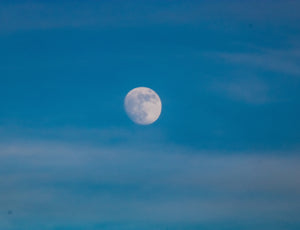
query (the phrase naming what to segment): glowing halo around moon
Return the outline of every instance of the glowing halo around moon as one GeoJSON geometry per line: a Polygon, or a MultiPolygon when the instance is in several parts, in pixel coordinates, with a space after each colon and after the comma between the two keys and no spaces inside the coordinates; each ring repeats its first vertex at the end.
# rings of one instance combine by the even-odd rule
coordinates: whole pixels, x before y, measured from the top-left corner
{"type": "Polygon", "coordinates": [[[129,92],[128,93],[125,98],[124,103],[125,110],[130,119],[137,124],[144,125],[148,125],[154,123],[159,117],[161,113],[162,105],[161,101],[157,93],[151,89],[146,87],[138,87],[133,89],[129,92]]]}

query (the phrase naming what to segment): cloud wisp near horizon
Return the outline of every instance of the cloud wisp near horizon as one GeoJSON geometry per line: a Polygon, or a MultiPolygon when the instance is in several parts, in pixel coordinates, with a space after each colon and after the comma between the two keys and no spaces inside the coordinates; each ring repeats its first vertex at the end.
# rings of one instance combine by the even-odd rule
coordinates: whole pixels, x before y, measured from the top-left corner
{"type": "Polygon", "coordinates": [[[257,153],[212,153],[208,151],[188,150],[179,146],[171,148],[167,146],[158,147],[154,149],[129,147],[121,144],[103,147],[91,144],[56,140],[36,140],[32,139],[17,142],[0,144],[1,191],[0,201],[2,210],[12,210],[13,216],[0,215],[1,227],[7,229],[17,229],[22,226],[33,228],[42,226],[46,229],[51,229],[51,226],[62,226],[70,224],[84,226],[95,226],[104,222],[124,223],[131,222],[136,223],[136,227],[149,223],[156,223],[158,227],[172,226],[177,223],[185,224],[189,223],[196,226],[187,229],[196,229],[203,224],[214,222],[214,226],[229,226],[235,221],[240,222],[239,227],[246,227],[245,223],[254,222],[250,226],[260,230],[264,221],[271,222],[286,226],[297,223],[298,214],[300,210],[299,201],[300,184],[298,179],[300,175],[299,167],[300,159],[296,152],[263,154],[257,153]],[[260,216],[264,216],[263,221],[256,220],[260,216]],[[33,215],[36,221],[30,220],[33,215]]]}

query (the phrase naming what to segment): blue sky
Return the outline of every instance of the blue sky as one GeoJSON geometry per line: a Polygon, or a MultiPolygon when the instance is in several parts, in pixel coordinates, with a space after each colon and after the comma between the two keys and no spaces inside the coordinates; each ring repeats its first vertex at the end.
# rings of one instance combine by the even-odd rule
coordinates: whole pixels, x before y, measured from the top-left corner
{"type": "Polygon", "coordinates": [[[28,229],[62,230],[95,229],[185,229],[189,230],[242,229],[254,229],[291,230],[300,228],[300,168],[300,121],[300,46],[299,1],[240,1],[236,0],[224,1],[119,1],[4,1],[0,3],[0,228],[9,230],[28,229]],[[158,121],[149,126],[139,126],[131,122],[123,109],[123,101],[127,91],[139,86],[150,87],[158,93],[162,101],[162,114],[158,121]]]}

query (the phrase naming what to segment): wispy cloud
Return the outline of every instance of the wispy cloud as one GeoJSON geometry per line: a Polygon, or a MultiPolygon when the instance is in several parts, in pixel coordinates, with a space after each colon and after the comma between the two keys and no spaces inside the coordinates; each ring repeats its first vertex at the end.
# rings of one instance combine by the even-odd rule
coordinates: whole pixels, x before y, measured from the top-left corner
{"type": "Polygon", "coordinates": [[[225,74],[227,77],[220,78],[218,81],[214,81],[211,85],[211,89],[225,94],[233,99],[255,104],[262,104],[278,100],[274,91],[278,88],[276,81],[281,82],[277,79],[284,79],[287,77],[300,77],[300,50],[298,44],[292,43],[287,43],[285,46],[289,48],[273,49],[264,48],[257,46],[243,44],[243,50],[245,46],[248,51],[240,52],[211,52],[204,55],[207,57],[222,62],[231,67],[234,71],[225,74]]]}
{"type": "Polygon", "coordinates": [[[256,104],[263,104],[271,101],[271,99],[269,93],[269,89],[268,85],[258,78],[256,77],[250,77],[240,76],[240,78],[229,79],[226,81],[221,81],[215,82],[211,85],[212,90],[220,92],[225,94],[229,97],[238,101],[242,101],[247,103],[256,104]]]}
{"type": "Polygon", "coordinates": [[[270,155],[255,153],[250,154],[236,153],[222,153],[186,150],[182,148],[170,148],[166,147],[149,150],[126,146],[107,147],[51,141],[36,141],[32,140],[26,142],[2,143],[0,147],[0,185],[0,201],[2,210],[13,210],[13,218],[6,215],[0,215],[0,227],[5,228],[9,226],[13,229],[17,229],[17,223],[30,224],[43,223],[45,227],[50,220],[53,226],[70,222],[74,224],[95,223],[106,221],[128,221],[173,222],[177,223],[234,220],[245,220],[250,221],[258,217],[265,220],[275,220],[281,217],[291,222],[297,221],[300,209],[299,156],[295,153],[270,155]]]}
{"type": "Polygon", "coordinates": [[[256,52],[251,52],[245,53],[223,52],[213,54],[214,57],[223,59],[224,61],[229,62],[236,64],[241,64],[265,70],[282,73],[283,74],[288,74],[293,75],[300,76],[300,63],[299,59],[300,53],[300,49],[297,49],[297,47],[294,47],[290,49],[278,50],[263,50],[256,52]]]}

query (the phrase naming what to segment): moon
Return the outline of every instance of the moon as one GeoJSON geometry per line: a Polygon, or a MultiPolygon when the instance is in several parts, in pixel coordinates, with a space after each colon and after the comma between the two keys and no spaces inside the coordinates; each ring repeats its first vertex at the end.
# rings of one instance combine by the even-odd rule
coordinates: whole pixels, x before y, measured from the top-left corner
{"type": "Polygon", "coordinates": [[[128,93],[125,98],[124,103],[125,110],[130,119],[137,124],[144,125],[148,125],[154,123],[159,117],[161,113],[162,105],[160,98],[156,92],[149,88],[145,87],[137,87],[128,92],[128,93]]]}

